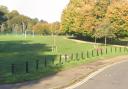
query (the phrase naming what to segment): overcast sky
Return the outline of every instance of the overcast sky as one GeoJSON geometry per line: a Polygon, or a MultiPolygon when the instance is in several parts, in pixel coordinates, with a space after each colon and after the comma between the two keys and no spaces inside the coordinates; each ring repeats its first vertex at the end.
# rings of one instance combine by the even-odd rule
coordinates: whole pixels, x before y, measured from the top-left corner
{"type": "Polygon", "coordinates": [[[7,6],[10,11],[13,10],[17,10],[18,12],[27,16],[29,16],[33,18],[37,17],[38,19],[42,19],[47,21],[49,22],[60,21],[61,14],[63,10],[69,2],[69,0],[0,0],[0,5],[3,5],[7,6]]]}

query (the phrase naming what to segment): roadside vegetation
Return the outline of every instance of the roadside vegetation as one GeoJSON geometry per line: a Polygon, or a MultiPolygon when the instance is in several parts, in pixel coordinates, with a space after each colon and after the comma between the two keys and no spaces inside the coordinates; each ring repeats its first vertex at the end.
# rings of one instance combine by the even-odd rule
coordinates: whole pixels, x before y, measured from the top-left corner
{"type": "Polygon", "coordinates": [[[27,16],[20,14],[17,10],[9,11],[6,6],[0,6],[0,83],[15,83],[20,82],[37,79],[51,75],[53,75],[60,71],[74,67],[80,65],[85,64],[106,58],[118,56],[123,55],[128,55],[128,49],[127,47],[128,43],[128,0],[70,0],[70,2],[64,10],[61,17],[61,22],[57,22],[49,23],[43,20],[39,20],[36,18],[31,18],[27,16]]]}
{"type": "Polygon", "coordinates": [[[128,50],[124,47],[117,47],[110,45],[105,46],[104,44],[98,44],[96,48],[94,45],[94,44],[87,43],[83,43],[74,41],[68,37],[62,36],[57,36],[55,37],[56,43],[56,50],[52,51],[53,37],[51,36],[37,36],[33,37],[32,35],[27,35],[26,38],[22,35],[1,35],[0,38],[0,83],[9,83],[22,82],[28,80],[39,79],[39,78],[53,74],[57,74],[56,73],[65,69],[67,69],[78,66],[78,65],[85,64],[91,62],[93,62],[100,59],[117,56],[122,55],[126,55],[128,50]],[[106,50],[107,47],[107,52],[106,50]]]}

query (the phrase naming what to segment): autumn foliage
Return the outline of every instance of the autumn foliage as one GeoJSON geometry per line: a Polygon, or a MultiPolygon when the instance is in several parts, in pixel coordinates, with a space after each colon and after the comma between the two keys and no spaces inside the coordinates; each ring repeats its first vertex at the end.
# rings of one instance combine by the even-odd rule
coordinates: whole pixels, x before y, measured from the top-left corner
{"type": "MultiPolygon", "coordinates": [[[[61,30],[65,32],[66,33],[73,34],[77,36],[81,35],[84,36],[88,36],[93,37],[95,32],[98,32],[99,34],[99,31],[103,32],[103,31],[108,32],[110,31],[104,31],[107,30],[111,30],[112,33],[118,37],[123,36],[128,36],[128,1],[126,0],[70,0],[70,2],[66,8],[64,10],[62,14],[61,23],[61,30]],[[97,29],[98,31],[96,31],[97,29]]],[[[105,36],[100,36],[103,37],[105,36]]]]}

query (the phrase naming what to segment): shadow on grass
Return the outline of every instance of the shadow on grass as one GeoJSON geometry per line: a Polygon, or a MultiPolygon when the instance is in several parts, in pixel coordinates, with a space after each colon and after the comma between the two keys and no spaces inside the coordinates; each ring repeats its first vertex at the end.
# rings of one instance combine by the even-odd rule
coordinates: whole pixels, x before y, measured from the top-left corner
{"type": "MultiPolygon", "coordinates": [[[[37,83],[41,80],[38,80],[43,77],[48,77],[52,75],[54,75],[59,71],[60,71],[62,66],[60,65],[55,65],[54,62],[57,56],[52,54],[46,55],[43,53],[47,52],[51,52],[51,47],[47,46],[46,44],[32,43],[32,44],[28,41],[0,41],[0,80],[1,86],[5,86],[6,87],[6,85],[1,85],[4,83],[11,83],[22,82],[32,80],[36,80],[29,83],[26,83],[29,85],[37,83]],[[14,74],[12,74],[11,65],[14,64],[15,64],[14,74]],[[28,62],[28,73],[26,73],[26,62],[28,62]]],[[[20,87],[24,85],[24,82],[23,85],[16,85],[18,84],[10,85],[13,87],[6,88],[1,88],[0,86],[0,89],[12,89],[20,87]]]]}

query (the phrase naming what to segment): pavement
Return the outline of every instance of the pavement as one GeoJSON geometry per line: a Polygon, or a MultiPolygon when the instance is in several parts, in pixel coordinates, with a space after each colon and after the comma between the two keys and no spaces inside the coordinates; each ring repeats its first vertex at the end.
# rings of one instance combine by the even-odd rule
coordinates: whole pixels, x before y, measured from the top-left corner
{"type": "Polygon", "coordinates": [[[86,82],[82,84],[81,85],[76,87],[77,88],[72,88],[75,89],[128,89],[128,59],[127,61],[119,63],[108,68],[101,72],[95,76],[91,78],[86,82]]]}
{"type": "MultiPolygon", "coordinates": [[[[95,62],[86,64],[84,66],[84,64],[80,66],[77,66],[77,67],[66,70],[61,71],[54,75],[44,78],[43,78],[39,80],[30,81],[22,83],[12,84],[8,84],[0,85],[0,89],[64,89],[69,86],[75,83],[79,82],[84,78],[88,76],[88,75],[101,68],[111,64],[125,60],[127,60],[128,59],[128,55],[126,56],[121,56],[113,58],[99,60],[95,62]]],[[[106,76],[111,76],[114,74],[109,75],[109,73],[105,75],[102,75],[101,79],[100,77],[99,80],[99,81],[103,81],[101,80],[108,77],[104,77],[106,76]]],[[[86,89],[82,87],[84,86],[82,86],[79,88],[75,88],[78,89],[86,89]]],[[[120,76],[124,77],[124,76],[126,77],[126,75],[121,75],[120,76]]],[[[122,70],[126,71],[127,70],[123,68],[122,70]]],[[[121,71],[117,71],[116,74],[117,72],[121,73],[121,71]]],[[[86,88],[89,89],[94,89],[92,88],[86,88]]],[[[96,89],[100,89],[101,88],[94,88],[96,89]]],[[[106,89],[111,89],[112,88],[108,88],[106,89]]],[[[113,83],[117,83],[119,82],[115,82],[113,83]]],[[[105,89],[106,88],[103,88],[101,89],[105,89]]],[[[94,79],[90,80],[91,81],[94,79]]],[[[124,78],[122,78],[124,79],[126,78],[124,78]]],[[[106,82],[107,84],[107,81],[106,82]]]]}
{"type": "MultiPolygon", "coordinates": [[[[75,42],[82,43],[86,43],[94,45],[103,45],[103,43],[97,43],[86,41],[75,39],[68,39],[66,36],[65,39],[74,41],[75,42]]],[[[127,46],[125,45],[119,45],[113,44],[113,46],[118,47],[124,47],[128,48],[128,43],[127,46]]],[[[104,45],[105,45],[105,44],[104,43],[104,45]]]]}

